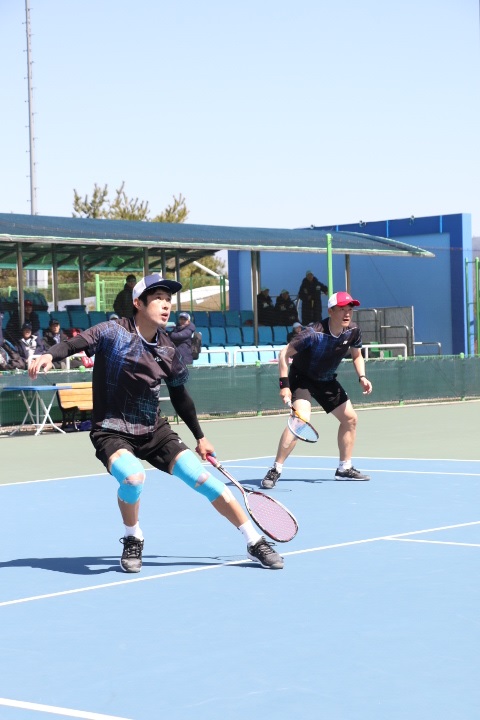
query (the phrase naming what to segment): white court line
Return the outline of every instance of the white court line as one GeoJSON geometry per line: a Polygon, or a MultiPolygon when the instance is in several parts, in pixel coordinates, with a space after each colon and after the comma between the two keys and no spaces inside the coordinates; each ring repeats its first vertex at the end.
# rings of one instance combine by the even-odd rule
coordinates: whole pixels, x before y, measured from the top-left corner
{"type": "Polygon", "coordinates": [[[29,710],[74,718],[79,718],[83,720],[131,720],[128,718],[108,715],[91,712],[81,711],[65,708],[41,704],[13,700],[4,698],[0,698],[0,705],[9,707],[29,710]]]}
{"type": "MultiPolygon", "coordinates": [[[[377,473],[402,474],[446,476],[463,476],[480,477],[480,473],[460,472],[459,471],[451,472],[439,470],[435,471],[409,470],[389,470],[382,468],[368,468],[362,467],[365,472],[377,473]]],[[[295,471],[295,472],[310,471],[326,471],[334,473],[335,469],[331,466],[327,467],[318,466],[312,467],[304,467],[289,466],[283,468],[283,473],[295,471]]],[[[221,463],[226,467],[233,469],[243,469],[264,470],[264,466],[244,465],[239,465],[232,468],[232,460],[221,463]]],[[[284,477],[283,479],[289,479],[284,477]]]]}
{"type": "Polygon", "coordinates": [[[452,542],[442,541],[430,540],[392,537],[387,539],[399,542],[423,543],[427,544],[448,545],[457,546],[476,547],[480,547],[480,543],[474,543],[452,542]]]}
{"type": "MultiPolygon", "coordinates": [[[[22,598],[1,602],[0,607],[10,606],[40,600],[70,595],[124,585],[142,582],[212,570],[217,570],[225,567],[254,562],[246,558],[212,565],[162,573],[146,577],[142,577],[102,584],[41,595],[22,598]]],[[[283,557],[299,555],[339,548],[353,546],[421,534],[475,525],[479,525],[480,521],[462,523],[396,534],[392,534],[376,537],[321,546],[283,553],[283,557]]]]}
{"type": "MultiPolygon", "coordinates": [[[[421,462],[433,462],[478,463],[478,460],[450,458],[377,457],[356,456],[356,460],[370,460],[392,462],[390,461],[421,462]]],[[[60,481],[101,476],[109,476],[107,472],[97,472],[80,475],[64,476],[32,480],[19,481],[7,483],[0,483],[0,491],[2,487],[21,486],[35,483],[60,481]]],[[[369,472],[409,473],[414,474],[469,475],[478,476],[474,473],[465,473],[457,472],[451,473],[443,472],[407,470],[385,470],[381,468],[375,468],[369,472]]],[[[221,461],[224,466],[233,463],[241,463],[238,469],[256,469],[265,470],[265,465],[247,465],[243,464],[245,459],[239,458],[226,460],[221,461]]],[[[324,470],[332,470],[332,466],[324,467],[319,466],[311,467],[305,467],[287,466],[284,471],[294,470],[296,471],[309,470],[313,471],[324,470]]],[[[339,458],[332,456],[322,456],[318,455],[318,460],[330,460],[335,464],[339,458]]],[[[246,458],[248,460],[270,460],[273,455],[246,458]]],[[[311,459],[310,456],[297,455],[297,459],[311,459]]],[[[146,472],[160,472],[154,468],[146,468],[146,472]]],[[[206,467],[210,467],[209,463],[204,463],[206,467]]]]}

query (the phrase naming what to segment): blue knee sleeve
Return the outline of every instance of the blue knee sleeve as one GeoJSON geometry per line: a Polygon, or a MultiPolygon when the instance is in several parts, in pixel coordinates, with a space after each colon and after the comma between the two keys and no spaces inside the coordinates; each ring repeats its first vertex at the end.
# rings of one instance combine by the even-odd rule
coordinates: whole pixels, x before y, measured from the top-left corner
{"type": "Polygon", "coordinates": [[[211,503],[221,496],[225,489],[224,483],[214,477],[204,468],[199,460],[191,450],[182,454],[175,463],[172,474],[180,478],[193,489],[206,497],[211,503]]]}
{"type": "Polygon", "coordinates": [[[143,488],[143,484],[145,477],[145,471],[140,461],[132,454],[128,452],[119,456],[112,464],[109,472],[116,478],[120,485],[118,492],[118,496],[124,503],[135,504],[139,499],[143,488]],[[135,474],[142,474],[142,480],[134,484],[126,482],[126,478],[135,474]]]}

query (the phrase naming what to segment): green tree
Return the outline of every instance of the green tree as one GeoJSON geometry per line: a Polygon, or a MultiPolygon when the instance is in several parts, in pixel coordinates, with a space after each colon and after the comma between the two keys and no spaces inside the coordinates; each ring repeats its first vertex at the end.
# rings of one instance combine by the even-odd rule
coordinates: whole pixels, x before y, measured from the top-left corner
{"type": "MultiPolygon", "coordinates": [[[[102,187],[95,183],[91,198],[87,194],[83,199],[74,188],[73,217],[171,223],[185,223],[189,213],[184,196],[180,193],[178,197],[173,196],[173,201],[163,211],[152,218],[148,217],[150,211],[148,201],[141,201],[137,198],[129,198],[125,191],[125,181],[115,192],[115,199],[111,201],[107,183],[102,187]]],[[[202,284],[201,279],[209,278],[208,282],[213,284],[216,280],[210,275],[205,276],[205,272],[191,263],[187,266],[183,267],[181,273],[183,279],[192,276],[196,285],[202,284]]],[[[204,265],[218,274],[226,275],[226,268],[221,259],[216,256],[207,255],[198,260],[204,265]]],[[[175,271],[170,265],[167,270],[167,275],[174,275],[175,271]]],[[[116,277],[112,273],[109,277],[116,277]]]]}
{"type": "Polygon", "coordinates": [[[129,198],[125,191],[125,181],[115,192],[116,194],[114,201],[109,198],[108,184],[101,187],[95,183],[91,199],[86,194],[83,199],[74,188],[73,217],[93,218],[155,222],[180,223],[185,222],[189,213],[185,199],[181,194],[177,197],[173,196],[173,202],[160,213],[153,218],[149,218],[149,201],[141,201],[137,198],[129,198]]]}

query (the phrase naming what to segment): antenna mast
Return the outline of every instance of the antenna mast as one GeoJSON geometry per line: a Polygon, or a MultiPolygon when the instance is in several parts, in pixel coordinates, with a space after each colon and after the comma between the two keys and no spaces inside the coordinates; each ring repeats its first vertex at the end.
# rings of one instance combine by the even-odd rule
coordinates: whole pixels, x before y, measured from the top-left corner
{"type": "Polygon", "coordinates": [[[29,0],[25,0],[26,24],[27,50],[27,70],[28,92],[29,126],[29,146],[30,168],[30,193],[31,215],[37,215],[36,202],[36,191],[35,160],[34,143],[35,139],[34,134],[33,90],[32,81],[32,75],[31,44],[30,11],[29,0]]]}

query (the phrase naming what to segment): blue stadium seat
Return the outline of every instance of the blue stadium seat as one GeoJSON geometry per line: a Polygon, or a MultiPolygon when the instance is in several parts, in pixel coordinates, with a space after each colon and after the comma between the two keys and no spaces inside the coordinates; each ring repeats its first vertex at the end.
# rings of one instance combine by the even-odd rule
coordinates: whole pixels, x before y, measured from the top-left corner
{"type": "MultiPolygon", "coordinates": [[[[228,363],[227,356],[225,352],[213,352],[215,353],[210,353],[210,365],[225,365],[228,363]]],[[[212,350],[212,348],[209,349],[212,350]]]]}
{"type": "Polygon", "coordinates": [[[207,347],[211,344],[210,335],[210,331],[209,327],[200,325],[196,325],[196,331],[202,334],[202,346],[207,346],[207,347]]]}
{"type": "Polygon", "coordinates": [[[89,317],[90,325],[91,327],[102,322],[105,322],[107,319],[107,313],[106,313],[102,311],[90,311],[89,313],[89,317]]]}
{"type": "Polygon", "coordinates": [[[77,328],[81,330],[85,330],[90,327],[90,321],[88,313],[84,310],[72,310],[68,311],[69,321],[69,327],[77,328]]]}
{"type": "Polygon", "coordinates": [[[239,346],[243,344],[243,340],[241,331],[239,327],[227,326],[226,329],[226,340],[229,345],[235,346],[239,346]]]}
{"type": "Polygon", "coordinates": [[[39,318],[40,327],[43,331],[49,327],[50,317],[50,313],[47,311],[43,310],[39,310],[37,311],[36,311],[39,318]]]}
{"type": "Polygon", "coordinates": [[[243,347],[241,355],[241,362],[244,364],[254,364],[259,361],[259,357],[258,350],[253,347],[243,347]]]}
{"type": "Polygon", "coordinates": [[[209,315],[207,311],[200,310],[196,310],[193,314],[193,321],[196,326],[201,325],[199,326],[204,326],[209,327],[209,315]]]}
{"type": "Polygon", "coordinates": [[[225,327],[225,317],[223,311],[211,311],[209,314],[209,323],[210,327],[225,327]]]}
{"type": "Polygon", "coordinates": [[[242,326],[243,326],[247,323],[253,323],[254,317],[254,315],[253,310],[241,310],[240,313],[240,317],[242,326]]]}
{"type": "Polygon", "coordinates": [[[71,328],[69,315],[68,311],[63,311],[58,310],[50,312],[50,318],[58,320],[60,324],[61,329],[66,329],[71,328]]]}
{"type": "Polygon", "coordinates": [[[240,327],[241,324],[240,319],[240,315],[238,311],[233,310],[229,310],[224,313],[226,327],[240,327]]]}
{"type": "Polygon", "coordinates": [[[206,349],[202,347],[202,349],[197,359],[193,361],[193,366],[200,366],[209,365],[210,361],[209,360],[210,357],[206,349]]]}
{"type": "MultiPolygon", "coordinates": [[[[6,329],[7,324],[9,319],[10,319],[10,312],[8,311],[4,311],[2,322],[2,329],[6,329]]],[[[48,322],[47,325],[48,327],[48,322]]]]}
{"type": "Polygon", "coordinates": [[[258,353],[260,362],[265,363],[273,362],[276,359],[274,351],[272,346],[266,347],[258,346],[258,353]]]}
{"type": "Polygon", "coordinates": [[[276,344],[287,344],[287,326],[273,326],[272,331],[273,329],[273,342],[276,344]]]}
{"type": "Polygon", "coordinates": [[[258,326],[258,345],[270,345],[273,343],[273,339],[272,328],[269,326],[258,326]]]}
{"type": "Polygon", "coordinates": [[[226,342],[226,332],[224,327],[210,326],[210,344],[213,346],[225,346],[226,342]]]}
{"type": "Polygon", "coordinates": [[[251,326],[243,326],[242,329],[243,345],[254,345],[254,328],[251,326]]]}

